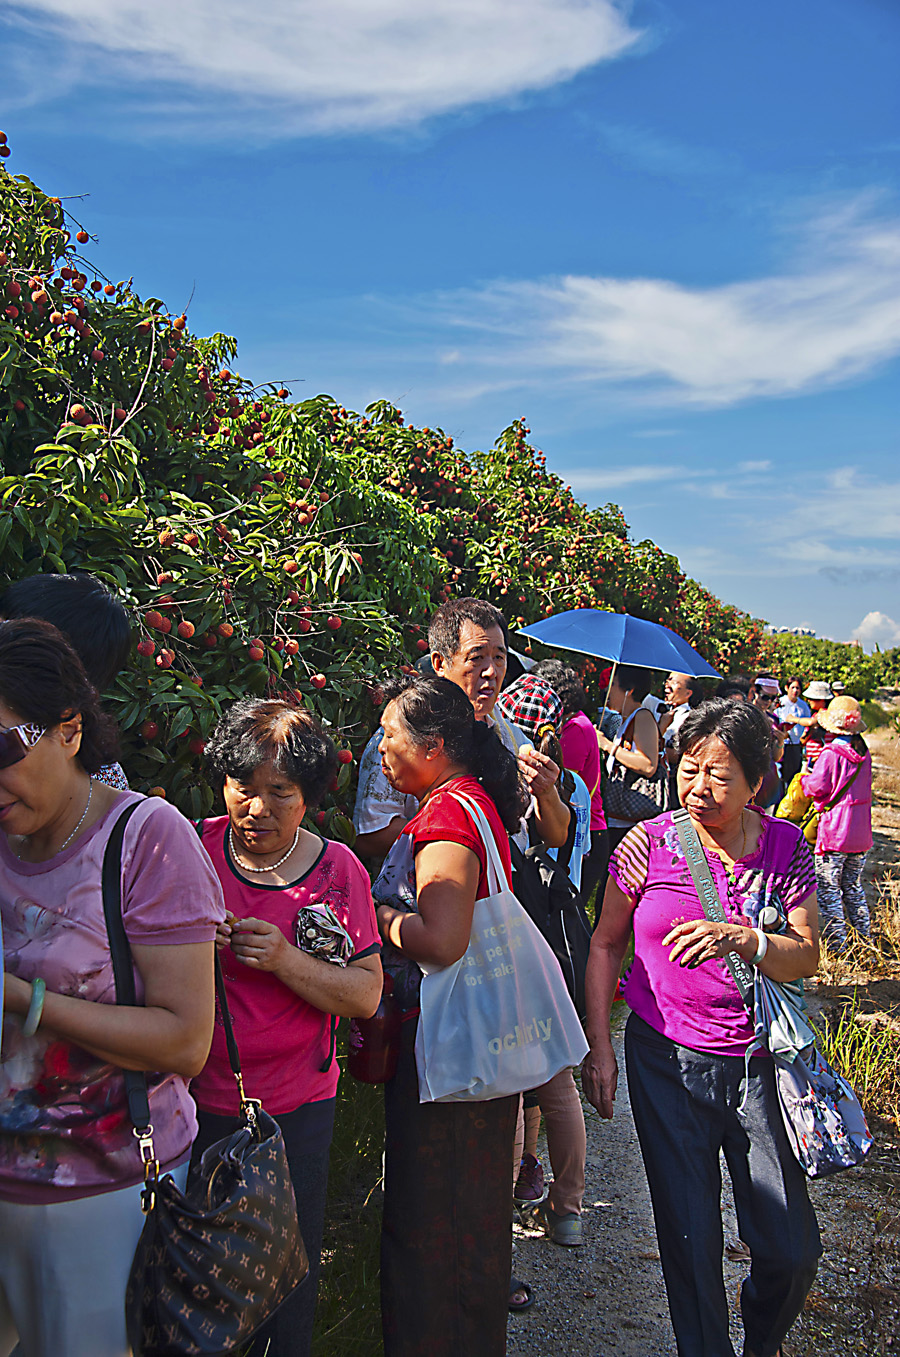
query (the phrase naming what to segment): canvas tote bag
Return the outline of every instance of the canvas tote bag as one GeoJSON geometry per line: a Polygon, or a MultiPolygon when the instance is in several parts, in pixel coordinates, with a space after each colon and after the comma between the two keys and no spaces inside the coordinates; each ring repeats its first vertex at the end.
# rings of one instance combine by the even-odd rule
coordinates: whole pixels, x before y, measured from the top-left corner
{"type": "Polygon", "coordinates": [[[590,1049],[555,955],[506,882],[506,876],[493,831],[481,807],[462,794],[452,792],[474,822],[485,847],[489,896],[475,902],[470,943],[461,959],[446,968],[421,967],[423,975],[415,1050],[421,1102],[488,1100],[540,1087],[563,1069],[579,1065],[590,1049]]]}

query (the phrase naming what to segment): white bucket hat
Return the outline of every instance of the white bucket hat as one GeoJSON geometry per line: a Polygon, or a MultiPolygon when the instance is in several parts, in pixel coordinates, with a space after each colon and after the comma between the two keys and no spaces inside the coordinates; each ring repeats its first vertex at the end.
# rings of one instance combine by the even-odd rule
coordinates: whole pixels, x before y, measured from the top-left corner
{"type": "Polygon", "coordinates": [[[803,697],[808,699],[830,701],[833,695],[830,685],[827,682],[819,680],[813,680],[803,692],[803,697]]]}

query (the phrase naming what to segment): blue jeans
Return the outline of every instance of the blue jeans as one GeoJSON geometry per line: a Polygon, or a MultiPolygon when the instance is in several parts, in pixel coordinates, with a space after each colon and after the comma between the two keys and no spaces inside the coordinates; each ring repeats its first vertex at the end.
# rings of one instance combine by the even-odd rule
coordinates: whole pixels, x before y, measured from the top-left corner
{"type": "Polygon", "coordinates": [[[866,853],[823,852],[815,855],[818,909],[821,935],[832,948],[843,951],[847,944],[846,919],[859,934],[866,939],[870,936],[870,916],[862,879],[866,853]]]}

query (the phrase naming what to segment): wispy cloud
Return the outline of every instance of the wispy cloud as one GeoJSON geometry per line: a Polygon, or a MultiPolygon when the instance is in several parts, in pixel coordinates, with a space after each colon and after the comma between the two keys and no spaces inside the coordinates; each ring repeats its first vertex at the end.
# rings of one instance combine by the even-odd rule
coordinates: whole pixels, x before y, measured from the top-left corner
{"type": "MultiPolygon", "coordinates": [[[[429,117],[553,86],[598,63],[619,57],[637,45],[642,33],[630,23],[626,0],[375,0],[271,0],[250,10],[244,0],[20,0],[6,11],[7,51],[31,42],[45,49],[49,35],[59,40],[66,54],[69,83],[125,93],[128,102],[119,104],[119,120],[152,117],[159,132],[192,120],[198,132],[242,129],[275,137],[299,133],[371,132],[414,126],[429,117]]],[[[60,92],[46,84],[46,52],[20,96],[31,101],[60,92]]],[[[29,64],[17,65],[20,87],[29,64]]]]}
{"type": "Polygon", "coordinates": [[[626,461],[623,465],[590,469],[576,468],[559,470],[557,474],[576,491],[584,492],[614,490],[641,484],[652,484],[684,479],[688,477],[706,476],[714,473],[673,464],[630,464],[626,461]]]}
{"type": "Polygon", "coordinates": [[[705,289],[686,287],[666,279],[566,276],[539,280],[495,281],[480,288],[415,299],[419,321],[455,335],[474,389],[509,389],[551,377],[555,383],[616,385],[639,392],[641,401],[713,407],[754,399],[794,396],[858,378],[900,352],[900,219],[876,215],[868,198],[821,212],[803,224],[794,270],[705,289]]]}

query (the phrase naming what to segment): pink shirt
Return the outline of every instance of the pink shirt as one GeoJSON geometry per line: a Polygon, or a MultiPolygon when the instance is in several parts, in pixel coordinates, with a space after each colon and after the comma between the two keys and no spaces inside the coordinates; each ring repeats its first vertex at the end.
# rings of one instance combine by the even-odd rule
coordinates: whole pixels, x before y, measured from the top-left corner
{"type": "Polygon", "coordinates": [[[873,843],[871,823],[872,788],[872,762],[870,753],[860,754],[847,742],[836,738],[827,744],[817,759],[813,771],[802,776],[801,786],[805,795],[811,797],[820,811],[815,851],[818,855],[829,852],[854,853],[868,852],[873,843]],[[821,811],[844,786],[848,788],[830,811],[821,811]]]}
{"type": "MultiPolygon", "coordinates": [[[[678,923],[705,918],[670,812],[651,820],[641,822],[629,831],[611,857],[610,876],[634,904],[635,957],[623,989],[628,1005],[650,1026],[679,1045],[716,1054],[742,1056],[754,1043],[753,1024],[725,961],[720,959],[689,970],[669,960],[670,947],[663,948],[662,940],[678,923]]],[[[785,914],[815,893],[815,870],[809,847],[796,826],[758,811],[763,829],[756,851],[737,862],[731,878],[716,853],[705,855],[727,918],[749,927],[755,926],[762,908],[773,903],[785,914]]]]}
{"type": "Polygon", "coordinates": [[[591,795],[591,810],[590,831],[601,831],[607,828],[600,786],[601,758],[596,730],[586,714],[579,712],[563,726],[559,736],[565,767],[581,775],[591,795]]]}
{"type": "MultiPolygon", "coordinates": [[[[295,1110],[301,1105],[335,1097],[340,1069],[334,1057],[322,1071],[331,1047],[331,1016],[312,1006],[270,973],[249,969],[236,958],[230,948],[222,948],[220,955],[247,1096],[260,1098],[266,1111],[275,1116],[295,1110]]],[[[326,840],[315,863],[302,877],[284,887],[259,885],[249,882],[233,868],[226,842],[227,816],[203,822],[203,841],[221,881],[228,910],[239,918],[259,918],[276,924],[290,943],[295,946],[295,923],[300,908],[328,904],[354,940],[354,958],[379,951],[379,940],[368,874],[353,853],[343,844],[326,840]]],[[[237,1115],[239,1106],[236,1083],[229,1063],[221,1019],[217,1014],[211,1053],[202,1073],[192,1081],[191,1090],[201,1110],[221,1115],[237,1115]]]]}
{"type": "MultiPolygon", "coordinates": [[[[7,969],[25,980],[43,977],[50,991],[112,1005],[117,1001],[102,903],[101,874],[104,853],[112,827],[127,804],[141,802],[127,825],[123,845],[122,904],[126,933],[131,944],[158,946],[211,942],[224,913],[219,882],[191,824],[165,800],[120,793],[112,809],[68,849],[44,863],[21,863],[11,852],[5,834],[0,834],[0,907],[7,969]]],[[[0,1082],[0,1199],[29,1202],[50,1202],[93,1195],[139,1182],[144,1175],[126,1104],[122,1071],[42,1028],[30,1039],[22,1035],[22,1018],[11,1014],[4,1017],[0,1082]]],[[[196,1133],[196,1110],[182,1076],[164,1073],[147,1075],[156,1151],[163,1167],[182,1162],[196,1133]]],[[[137,1000],[143,1002],[143,982],[135,969],[137,1000]]]]}

